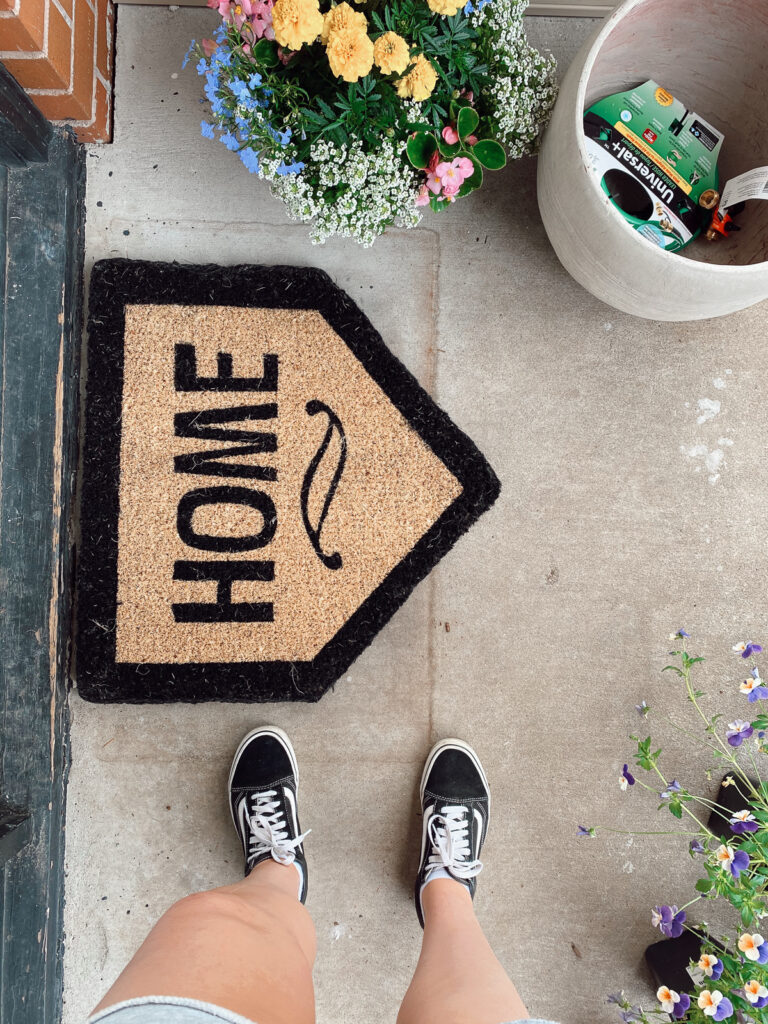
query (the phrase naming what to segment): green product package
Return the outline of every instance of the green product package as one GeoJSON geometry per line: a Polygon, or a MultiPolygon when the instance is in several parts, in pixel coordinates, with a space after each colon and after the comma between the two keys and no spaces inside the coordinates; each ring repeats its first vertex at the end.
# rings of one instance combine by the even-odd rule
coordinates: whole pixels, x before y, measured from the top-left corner
{"type": "Polygon", "coordinates": [[[601,186],[620,215],[648,241],[668,251],[678,251],[695,238],[702,229],[706,215],[699,203],[702,194],[720,187],[717,164],[724,136],[716,129],[653,81],[648,81],[634,89],[609,96],[590,106],[584,116],[585,141],[592,169],[599,177],[601,186]]]}

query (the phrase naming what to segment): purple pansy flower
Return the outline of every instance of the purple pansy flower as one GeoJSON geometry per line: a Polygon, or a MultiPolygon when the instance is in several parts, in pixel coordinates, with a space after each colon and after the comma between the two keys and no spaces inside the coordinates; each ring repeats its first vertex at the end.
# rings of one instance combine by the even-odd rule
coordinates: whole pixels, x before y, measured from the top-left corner
{"type": "Polygon", "coordinates": [[[741,835],[745,833],[752,833],[757,832],[759,828],[759,824],[748,809],[734,813],[729,822],[733,833],[737,835],[741,835]]]}
{"type": "Polygon", "coordinates": [[[742,850],[736,850],[731,846],[725,845],[721,845],[717,850],[715,854],[717,862],[723,871],[728,871],[734,879],[738,879],[741,872],[745,870],[749,865],[750,859],[747,853],[742,850]]]}
{"type": "Polygon", "coordinates": [[[619,1014],[621,1021],[625,1024],[632,1024],[632,1022],[641,1021],[642,1019],[642,1009],[636,1006],[631,1008],[628,1010],[623,1011],[619,1014]]]}
{"type": "Polygon", "coordinates": [[[761,645],[750,641],[746,642],[740,642],[733,646],[733,651],[741,654],[742,658],[746,659],[755,654],[762,652],[763,649],[761,645]]]}
{"type": "Polygon", "coordinates": [[[759,700],[768,698],[768,687],[764,686],[757,667],[755,667],[750,671],[751,678],[741,683],[740,688],[741,692],[747,694],[749,703],[754,703],[759,700]]]}
{"type": "Polygon", "coordinates": [[[690,842],[689,847],[691,854],[706,854],[706,849],[700,839],[696,838],[690,842]]]}
{"type": "Polygon", "coordinates": [[[698,966],[706,976],[714,981],[719,980],[723,973],[724,965],[722,961],[712,953],[703,953],[698,962],[698,966]]]}
{"type": "Polygon", "coordinates": [[[664,791],[659,794],[662,799],[669,799],[671,795],[681,792],[682,788],[677,780],[673,780],[664,791]]]}
{"type": "Polygon", "coordinates": [[[595,832],[593,827],[588,828],[584,826],[579,825],[577,829],[577,836],[582,837],[586,837],[595,838],[595,832]]]}
{"type": "Polygon", "coordinates": [[[737,720],[728,724],[728,728],[726,732],[726,738],[729,744],[734,747],[738,747],[747,739],[751,736],[754,730],[748,721],[737,720]]]}
{"type": "Polygon", "coordinates": [[[683,933],[683,924],[686,919],[686,915],[685,911],[678,911],[677,906],[662,905],[654,908],[652,912],[651,922],[653,927],[658,927],[663,934],[670,938],[677,938],[683,933]]]}
{"type": "Polygon", "coordinates": [[[635,785],[635,778],[629,771],[628,764],[624,764],[622,774],[620,778],[620,783],[621,789],[625,791],[627,787],[635,785]]]}
{"type": "Polygon", "coordinates": [[[728,1018],[733,1014],[734,1010],[732,1002],[724,995],[717,1005],[713,1014],[711,1014],[714,1021],[721,1021],[728,1018]]]}
{"type": "Polygon", "coordinates": [[[645,718],[650,710],[650,708],[646,701],[643,699],[640,704],[635,706],[639,714],[645,718]]]}
{"type": "Polygon", "coordinates": [[[691,1004],[690,996],[686,993],[680,993],[680,997],[679,1001],[671,1012],[672,1019],[681,1019],[689,1009],[691,1004]]]}

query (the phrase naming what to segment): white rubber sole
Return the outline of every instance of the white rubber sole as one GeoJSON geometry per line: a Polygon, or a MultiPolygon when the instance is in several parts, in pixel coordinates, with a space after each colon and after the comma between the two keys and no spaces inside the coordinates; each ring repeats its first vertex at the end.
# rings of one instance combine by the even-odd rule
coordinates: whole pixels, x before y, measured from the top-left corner
{"type": "Polygon", "coordinates": [[[280,740],[288,752],[294,774],[296,778],[296,789],[298,793],[299,781],[299,770],[296,755],[288,735],[280,727],[270,726],[263,726],[251,730],[240,743],[234,756],[228,779],[227,790],[227,798],[229,803],[232,820],[236,827],[230,794],[234,773],[242,751],[255,736],[270,735],[280,740]]]}

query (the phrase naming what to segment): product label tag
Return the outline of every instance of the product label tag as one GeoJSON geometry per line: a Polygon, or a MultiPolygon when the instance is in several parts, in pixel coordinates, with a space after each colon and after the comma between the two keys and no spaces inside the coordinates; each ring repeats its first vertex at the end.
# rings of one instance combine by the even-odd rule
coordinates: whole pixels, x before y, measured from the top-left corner
{"type": "Polygon", "coordinates": [[[754,199],[768,199],[768,165],[751,170],[729,180],[723,190],[720,205],[720,209],[724,210],[741,202],[754,199]]]}

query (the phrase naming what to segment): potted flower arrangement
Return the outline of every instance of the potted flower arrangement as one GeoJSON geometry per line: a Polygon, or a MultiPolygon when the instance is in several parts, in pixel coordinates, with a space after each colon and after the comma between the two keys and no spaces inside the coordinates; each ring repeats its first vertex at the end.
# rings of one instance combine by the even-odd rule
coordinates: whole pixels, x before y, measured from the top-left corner
{"type": "Polygon", "coordinates": [[[319,243],[332,235],[350,236],[367,246],[390,225],[414,227],[424,207],[440,212],[481,186],[485,174],[534,149],[555,98],[553,61],[528,46],[522,20],[528,0],[366,0],[207,0],[223,17],[212,38],[191,45],[184,63],[194,56],[211,111],[200,127],[204,136],[218,139],[238,155],[247,169],[268,181],[292,218],[313,223],[312,240],[319,243]]]}
{"type": "MultiPolygon", "coordinates": [[[[732,650],[749,661],[747,677],[738,683],[745,700],[745,717],[723,724],[721,715],[705,711],[705,694],[694,686],[691,674],[705,659],[687,652],[688,633],[682,629],[671,635],[678,648],[670,653],[674,661],[664,669],[680,678],[691,710],[701,728],[700,738],[686,728],[681,730],[688,737],[699,738],[711,754],[714,767],[727,771],[717,801],[696,795],[662,770],[662,752],[649,736],[632,736],[636,751],[624,766],[618,782],[623,790],[645,789],[659,798],[658,809],[675,817],[683,827],[674,831],[685,839],[688,855],[701,861],[701,875],[691,899],[681,905],[661,903],[650,911],[651,924],[671,941],[655,944],[655,971],[661,981],[666,970],[677,975],[677,988],[663,982],[656,993],[658,1004],[649,1009],[634,1005],[621,992],[608,998],[618,1006],[621,1021],[647,1023],[671,1019],[706,1024],[711,1021],[751,1021],[768,1024],[768,930],[760,923],[768,914],[768,787],[761,781],[758,760],[768,749],[768,715],[746,713],[757,703],[768,698],[768,690],[753,659],[763,648],[752,642],[738,643],[732,650]],[[728,931],[716,931],[705,922],[691,922],[692,907],[701,911],[709,901],[717,901],[733,923],[728,931]],[[694,957],[685,961],[687,972],[680,974],[677,945],[696,950],[694,957]]],[[[579,826],[578,835],[586,838],[617,829],[579,826]]],[[[636,709],[644,719],[652,712],[644,700],[636,709]]]]}

